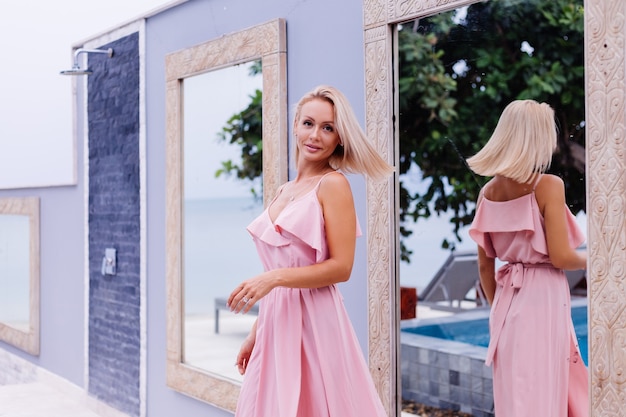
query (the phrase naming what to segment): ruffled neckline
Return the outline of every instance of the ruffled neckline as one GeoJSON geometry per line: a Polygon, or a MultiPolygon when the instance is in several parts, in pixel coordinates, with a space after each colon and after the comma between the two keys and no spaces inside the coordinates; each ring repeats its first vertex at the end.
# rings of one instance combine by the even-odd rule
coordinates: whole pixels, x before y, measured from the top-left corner
{"type": "MultiPolygon", "coordinates": [[[[521,232],[526,233],[532,247],[537,252],[547,256],[548,251],[544,227],[544,218],[540,212],[534,191],[511,200],[501,201],[493,201],[484,197],[476,211],[475,217],[469,231],[470,236],[479,246],[483,247],[488,255],[492,257],[496,256],[495,251],[488,236],[489,233],[513,232],[521,232]]],[[[585,238],[576,223],[575,218],[566,205],[564,205],[568,232],[568,240],[571,247],[575,248],[584,242],[585,238]]]]}

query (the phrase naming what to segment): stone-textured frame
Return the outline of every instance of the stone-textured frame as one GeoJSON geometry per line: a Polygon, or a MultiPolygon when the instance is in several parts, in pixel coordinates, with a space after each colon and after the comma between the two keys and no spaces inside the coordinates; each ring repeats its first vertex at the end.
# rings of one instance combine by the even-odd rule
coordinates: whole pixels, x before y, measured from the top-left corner
{"type": "Polygon", "coordinates": [[[0,340],[12,345],[34,356],[38,356],[40,352],[40,206],[38,197],[31,197],[19,198],[0,198],[0,215],[19,215],[28,216],[29,220],[29,330],[25,331],[0,322],[0,340]]]}
{"type": "Polygon", "coordinates": [[[167,386],[226,410],[234,411],[240,388],[239,383],[183,363],[183,350],[182,261],[183,246],[182,233],[182,205],[183,175],[182,144],[183,140],[182,123],[182,103],[181,88],[184,78],[254,60],[261,60],[263,81],[263,191],[265,203],[288,178],[288,138],[286,76],[286,24],[284,18],[275,20],[240,31],[170,54],[166,58],[166,208],[166,270],[167,292],[167,386]]]}
{"type": "MultiPolygon", "coordinates": [[[[626,92],[626,3],[621,0],[585,0],[585,67],[587,188],[589,307],[591,416],[626,416],[626,409],[620,405],[626,403],[626,287],[624,280],[626,273],[626,170],[625,147],[626,113],[624,107],[626,92]]],[[[399,347],[398,279],[395,249],[397,245],[395,212],[397,189],[392,185],[367,182],[368,218],[369,346],[369,365],[378,390],[389,415],[400,415],[399,403],[401,395],[398,363],[399,347]]],[[[376,147],[392,163],[397,150],[393,122],[393,110],[397,101],[394,88],[393,25],[478,2],[473,0],[364,0],[366,108],[366,130],[376,147]]]]}

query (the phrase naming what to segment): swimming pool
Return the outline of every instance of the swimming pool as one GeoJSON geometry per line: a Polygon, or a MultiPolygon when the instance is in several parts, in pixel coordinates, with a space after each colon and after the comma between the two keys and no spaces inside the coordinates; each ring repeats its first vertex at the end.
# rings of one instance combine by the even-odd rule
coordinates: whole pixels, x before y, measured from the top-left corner
{"type": "MultiPolygon", "coordinates": [[[[476,417],[494,417],[492,368],[484,365],[489,340],[488,329],[489,309],[477,309],[446,317],[404,320],[401,323],[401,376],[402,398],[441,408],[466,412],[476,417]]],[[[580,347],[581,354],[586,364],[588,355],[587,304],[585,298],[572,299],[572,316],[580,347]]]]}
{"type": "MultiPolygon", "coordinates": [[[[403,327],[401,331],[405,332],[465,343],[477,346],[487,347],[489,342],[488,314],[488,310],[484,310],[484,317],[476,317],[471,319],[455,320],[454,316],[444,319],[440,319],[434,323],[418,325],[414,327],[403,327]]],[[[578,339],[581,355],[586,365],[588,364],[588,340],[587,309],[586,302],[583,306],[573,302],[572,309],[572,317],[576,334],[578,339]]]]}

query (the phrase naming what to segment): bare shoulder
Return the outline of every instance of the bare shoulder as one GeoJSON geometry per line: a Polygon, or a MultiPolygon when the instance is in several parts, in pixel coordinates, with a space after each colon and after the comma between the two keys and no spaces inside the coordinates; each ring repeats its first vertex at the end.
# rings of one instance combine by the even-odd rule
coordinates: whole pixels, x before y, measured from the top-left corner
{"type": "Polygon", "coordinates": [[[345,175],[339,172],[332,172],[324,176],[320,182],[320,192],[332,192],[330,193],[339,192],[344,192],[350,189],[350,185],[345,175]]]}
{"type": "Polygon", "coordinates": [[[538,193],[551,193],[565,190],[564,189],[564,184],[563,180],[559,177],[555,175],[551,174],[543,174],[536,187],[535,191],[538,193]]]}
{"type": "Polygon", "coordinates": [[[480,190],[478,197],[477,202],[480,202],[485,196],[488,200],[491,196],[490,194],[492,187],[493,189],[494,178],[492,178],[485,184],[484,184],[480,190]]]}
{"type": "Polygon", "coordinates": [[[322,201],[326,198],[331,198],[336,201],[346,198],[352,201],[352,193],[349,181],[346,176],[339,172],[334,172],[324,176],[320,183],[318,191],[318,198],[322,201]]]}
{"type": "Polygon", "coordinates": [[[563,180],[558,176],[550,174],[544,174],[536,186],[535,191],[536,200],[543,215],[546,206],[554,204],[559,207],[565,204],[565,192],[563,180]]]}

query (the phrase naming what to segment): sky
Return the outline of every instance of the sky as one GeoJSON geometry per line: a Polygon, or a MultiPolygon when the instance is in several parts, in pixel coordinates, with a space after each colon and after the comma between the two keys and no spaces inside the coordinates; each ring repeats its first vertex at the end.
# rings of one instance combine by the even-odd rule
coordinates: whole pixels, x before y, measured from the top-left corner
{"type": "Polygon", "coordinates": [[[60,75],[59,71],[71,68],[73,60],[72,45],[99,34],[171,2],[162,0],[82,0],[21,0],[0,3],[0,49],[3,55],[0,71],[0,173],[0,189],[9,189],[42,186],[73,184],[75,168],[72,111],[72,77],[60,75]]]}
{"type": "Polygon", "coordinates": [[[250,97],[257,89],[262,90],[262,74],[250,76],[249,69],[252,63],[246,63],[186,78],[184,82],[184,101],[182,106],[184,110],[184,187],[185,199],[218,199],[240,197],[253,197],[250,188],[256,184],[225,175],[216,178],[214,174],[222,166],[222,162],[230,160],[237,164],[241,161],[241,148],[218,139],[218,134],[233,115],[247,108],[251,101],[250,97]],[[215,93],[225,86],[229,85],[228,92],[215,93]],[[220,100],[215,100],[216,95],[220,100]]]}

